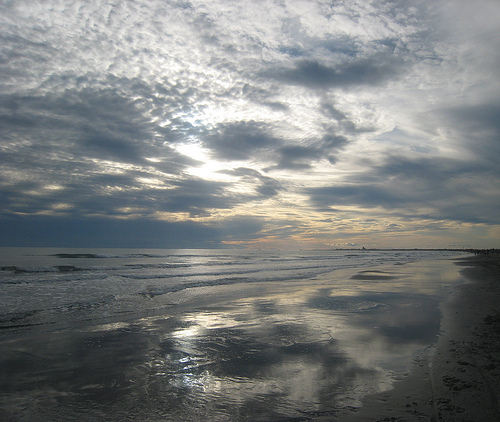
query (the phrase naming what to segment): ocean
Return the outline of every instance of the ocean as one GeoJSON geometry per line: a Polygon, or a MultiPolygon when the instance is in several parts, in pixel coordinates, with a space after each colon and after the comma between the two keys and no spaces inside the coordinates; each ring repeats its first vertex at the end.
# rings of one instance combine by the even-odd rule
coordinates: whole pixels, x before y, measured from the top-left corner
{"type": "Polygon", "coordinates": [[[356,411],[365,396],[390,389],[394,382],[404,377],[423,354],[431,353],[440,329],[440,306],[461,280],[454,258],[467,255],[454,251],[409,251],[328,250],[306,251],[254,250],[175,250],[0,248],[0,420],[53,421],[126,421],[271,421],[312,420],[316,417],[356,411]]]}

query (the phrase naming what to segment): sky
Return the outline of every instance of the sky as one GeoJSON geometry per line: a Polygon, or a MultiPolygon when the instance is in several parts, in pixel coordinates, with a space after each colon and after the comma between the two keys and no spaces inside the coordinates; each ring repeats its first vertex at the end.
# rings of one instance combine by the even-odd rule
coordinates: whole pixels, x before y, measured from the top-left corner
{"type": "Polygon", "coordinates": [[[265,0],[191,0],[80,1],[0,0],[0,246],[201,248],[216,247],[285,248],[500,248],[500,2],[496,0],[265,0]]]}

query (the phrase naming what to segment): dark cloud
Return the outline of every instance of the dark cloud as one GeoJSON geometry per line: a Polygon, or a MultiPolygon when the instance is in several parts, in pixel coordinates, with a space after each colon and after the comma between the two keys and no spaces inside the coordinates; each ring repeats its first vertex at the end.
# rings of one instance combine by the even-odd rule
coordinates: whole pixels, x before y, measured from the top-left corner
{"type": "Polygon", "coordinates": [[[285,146],[278,149],[277,152],[279,155],[279,160],[276,166],[269,167],[268,170],[282,169],[297,170],[306,170],[312,167],[311,163],[324,157],[324,152],[318,148],[298,145],[294,146],[285,146]]]}
{"type": "Polygon", "coordinates": [[[452,181],[459,177],[468,177],[479,173],[481,170],[477,163],[450,158],[426,157],[420,157],[390,156],[385,159],[385,162],[379,165],[374,167],[375,175],[381,180],[386,180],[390,178],[400,181],[412,181],[424,183],[423,187],[427,189],[432,187],[432,185],[438,185],[452,181]]]}
{"type": "Polygon", "coordinates": [[[133,142],[129,142],[123,139],[104,136],[98,132],[94,134],[90,133],[88,138],[82,139],[81,143],[89,155],[92,155],[101,159],[108,159],[128,163],[143,163],[142,157],[138,145],[133,142]]]}
{"type": "Polygon", "coordinates": [[[477,131],[483,131],[490,132],[495,135],[500,134],[500,103],[486,103],[488,104],[468,105],[454,107],[449,110],[449,114],[454,118],[457,123],[459,123],[470,130],[477,131]]]}
{"type": "MultiPolygon", "coordinates": [[[[168,170],[173,173],[181,171],[188,163],[186,158],[182,158],[167,146],[163,148],[164,142],[173,141],[164,133],[146,116],[144,111],[126,94],[110,88],[101,90],[87,89],[79,91],[67,91],[59,95],[27,96],[23,97],[12,95],[5,101],[0,113],[1,133],[4,143],[14,142],[12,150],[21,148],[20,153],[24,160],[29,159],[31,168],[47,164],[47,153],[66,154],[60,161],[66,161],[70,156],[78,162],[87,157],[107,159],[125,163],[146,164],[145,158],[151,157],[162,158],[175,158],[176,167],[171,166],[168,170]],[[23,147],[19,147],[16,140],[23,139],[23,147]]],[[[15,153],[11,158],[15,160],[15,153]]]]}
{"type": "Polygon", "coordinates": [[[277,180],[267,176],[265,176],[257,170],[241,167],[231,170],[223,170],[219,172],[221,173],[240,177],[246,180],[250,180],[251,182],[255,181],[259,184],[256,187],[257,192],[261,198],[268,198],[277,195],[280,191],[284,190],[281,183],[277,180]]]}
{"type": "Polygon", "coordinates": [[[131,171],[125,175],[105,175],[87,176],[81,181],[68,185],[64,189],[43,195],[34,196],[34,200],[22,209],[15,208],[16,212],[33,212],[51,208],[52,204],[65,203],[71,203],[72,209],[63,211],[67,214],[83,216],[96,214],[110,217],[123,216],[129,214],[138,214],[145,218],[153,215],[157,212],[178,213],[186,213],[192,217],[209,215],[215,210],[228,209],[255,198],[249,195],[230,193],[226,191],[227,183],[215,182],[192,177],[185,177],[181,179],[175,179],[165,178],[156,180],[155,185],[151,185],[148,181],[149,174],[145,172],[137,172],[131,171]]]}
{"type": "Polygon", "coordinates": [[[196,243],[203,247],[217,246],[220,240],[215,229],[193,222],[175,223],[147,220],[133,220],[70,218],[39,216],[31,216],[29,217],[11,217],[3,219],[4,223],[0,227],[2,246],[50,246],[83,247],[131,247],[152,247],[169,248],[188,247],[196,243]]]}
{"type": "Polygon", "coordinates": [[[329,206],[353,206],[369,209],[380,207],[391,213],[416,218],[443,219],[479,223],[500,221],[495,211],[500,202],[496,200],[485,202],[476,187],[487,180],[489,172],[483,169],[480,164],[451,159],[425,158],[413,158],[393,156],[386,159],[385,163],[366,169],[364,173],[350,182],[340,183],[334,186],[319,187],[306,189],[306,193],[310,196],[312,203],[325,211],[329,206]],[[426,211],[420,211],[422,204],[426,211]]]}
{"type": "Polygon", "coordinates": [[[270,73],[270,76],[284,83],[303,86],[316,89],[322,89],[331,87],[340,88],[345,88],[355,86],[372,85],[379,85],[401,72],[401,62],[392,57],[378,55],[373,57],[363,58],[345,62],[336,66],[323,64],[317,60],[301,60],[297,62],[294,68],[277,70],[270,73]]]}
{"type": "Polygon", "coordinates": [[[360,54],[360,45],[358,41],[354,38],[347,36],[339,36],[335,37],[329,37],[323,40],[318,40],[317,45],[336,55],[336,56],[351,57],[353,58],[360,54]]]}
{"type": "Polygon", "coordinates": [[[268,108],[272,111],[279,112],[285,112],[285,113],[289,111],[289,106],[284,102],[279,100],[280,98],[280,94],[279,90],[271,90],[262,88],[262,84],[254,83],[246,83],[241,87],[241,91],[236,95],[243,97],[252,102],[257,104],[268,108]]]}
{"type": "Polygon", "coordinates": [[[299,47],[291,46],[281,46],[278,51],[281,53],[293,58],[301,57],[306,55],[305,51],[299,47]]]}
{"type": "Polygon", "coordinates": [[[499,172],[498,159],[500,156],[500,103],[483,103],[475,105],[465,105],[453,107],[443,112],[445,119],[450,121],[450,126],[457,131],[457,135],[461,138],[463,143],[474,155],[478,159],[482,161],[484,165],[488,165],[492,171],[499,172]]]}
{"type": "MultiPolygon", "coordinates": [[[[8,175],[0,188],[4,212],[20,212],[30,214],[48,211],[54,213],[54,207],[65,204],[58,214],[123,216],[125,209],[134,209],[133,213],[146,216],[156,212],[187,213],[192,216],[208,215],[212,209],[227,209],[256,197],[226,192],[227,184],[194,178],[183,173],[188,166],[198,165],[197,161],[180,154],[168,145],[185,138],[177,134],[170,136],[174,129],[165,130],[147,117],[141,103],[129,98],[125,93],[110,89],[85,91],[70,91],[58,96],[52,95],[24,97],[10,96],[2,108],[0,118],[3,124],[0,132],[3,136],[2,167],[8,175]],[[142,180],[156,179],[155,187],[142,180]],[[55,184],[57,189],[44,189],[55,184]],[[102,159],[111,162],[102,165],[102,159]]],[[[218,139],[222,144],[215,143],[227,155],[229,151],[250,153],[255,148],[262,149],[274,141],[255,121],[224,129],[218,139]],[[231,146],[232,135],[237,138],[238,146],[231,146]]],[[[273,196],[279,189],[279,184],[260,174],[258,190],[260,196],[273,196]]],[[[142,102],[152,95],[144,84],[139,84],[142,102]]],[[[189,126],[172,124],[181,132],[190,130],[189,126]]],[[[131,89],[137,85],[134,81],[127,84],[120,82],[131,89]]]]}
{"type": "Polygon", "coordinates": [[[192,179],[186,178],[181,180],[171,182],[174,188],[170,190],[151,192],[152,201],[158,204],[160,211],[177,212],[189,212],[191,216],[209,215],[207,209],[227,209],[241,202],[245,202],[244,195],[229,195],[225,194],[225,188],[228,184],[198,179],[192,179]]]}
{"type": "Polygon", "coordinates": [[[324,102],[321,106],[321,108],[325,115],[329,117],[334,119],[339,122],[345,120],[347,117],[345,113],[340,110],[332,104],[324,102]]]}
{"type": "Polygon", "coordinates": [[[329,205],[354,205],[371,208],[379,206],[390,207],[394,207],[405,200],[399,196],[392,189],[381,186],[373,185],[365,185],[358,184],[350,186],[336,186],[312,188],[307,190],[315,204],[324,206],[329,205]]]}
{"type": "Polygon", "coordinates": [[[258,154],[265,150],[274,148],[283,142],[272,135],[270,128],[262,123],[254,121],[241,121],[232,123],[219,125],[204,137],[204,145],[210,149],[215,157],[225,160],[244,160],[256,158],[258,154]]]}
{"type": "Polygon", "coordinates": [[[228,218],[213,225],[223,242],[228,242],[232,241],[236,242],[249,241],[258,239],[262,237],[265,224],[265,220],[260,218],[249,216],[235,216],[237,217],[228,218]]]}
{"type": "Polygon", "coordinates": [[[348,143],[348,139],[344,136],[332,134],[326,134],[321,140],[321,142],[324,148],[331,150],[339,150],[346,146],[348,143]]]}
{"type": "Polygon", "coordinates": [[[96,175],[93,179],[93,184],[97,186],[104,187],[134,187],[140,185],[132,173],[127,174],[100,174],[96,175]]]}
{"type": "MultiPolygon", "coordinates": [[[[190,127],[177,119],[169,130],[165,130],[147,115],[152,110],[143,106],[149,96],[162,105],[169,101],[156,98],[150,87],[135,81],[116,81],[117,88],[68,90],[63,93],[25,96],[13,95],[5,96],[0,108],[0,165],[5,175],[0,191],[4,212],[21,212],[30,214],[51,210],[57,203],[69,204],[65,211],[79,214],[94,213],[113,216],[116,208],[153,206],[152,211],[161,209],[154,197],[165,192],[160,189],[153,191],[138,182],[138,178],[152,178],[151,172],[161,172],[153,176],[166,184],[175,177],[174,193],[164,208],[197,214],[203,213],[204,205],[214,208],[227,208],[230,202],[220,193],[223,188],[207,182],[203,188],[195,189],[197,181],[187,178],[179,183],[178,178],[188,166],[198,165],[197,161],[182,155],[168,145],[184,139],[179,133],[189,131],[190,127]],[[131,97],[134,89],[140,92],[141,103],[131,97]],[[184,190],[186,203],[182,206],[178,191],[184,190]],[[197,203],[194,195],[201,195],[197,203]],[[57,189],[46,189],[57,185],[57,189]]],[[[154,112],[159,104],[151,106],[154,112]]]]}
{"type": "Polygon", "coordinates": [[[280,170],[293,170],[298,171],[311,169],[318,161],[325,159],[331,163],[335,163],[336,159],[334,154],[344,148],[348,143],[348,139],[344,136],[328,133],[319,140],[310,140],[301,145],[285,145],[280,147],[275,150],[273,155],[277,164],[267,167],[265,171],[280,170]]]}
{"type": "Polygon", "coordinates": [[[10,34],[6,30],[0,33],[0,42],[2,49],[0,56],[0,65],[2,69],[0,76],[0,80],[7,86],[11,85],[13,80],[20,78],[28,78],[32,77],[34,70],[32,64],[35,62],[44,65],[50,64],[50,59],[58,50],[43,40],[33,40],[23,35],[19,35],[14,33],[10,34]]]}
{"type": "Polygon", "coordinates": [[[183,248],[197,247],[202,248],[224,247],[223,241],[233,237],[237,239],[244,238],[256,238],[262,229],[262,222],[258,219],[250,217],[229,218],[222,224],[202,224],[191,221],[177,222],[170,222],[147,219],[128,219],[100,218],[36,216],[12,216],[4,217],[0,226],[0,246],[25,246],[92,247],[114,247],[183,248]]]}
{"type": "MultiPolygon", "coordinates": [[[[352,133],[357,134],[363,133],[370,132],[375,130],[374,126],[359,127],[357,123],[352,120],[342,111],[333,105],[325,102],[326,103],[321,104],[321,110],[327,119],[332,119],[336,121],[339,128],[348,134],[352,133]]],[[[343,138],[337,135],[336,135],[327,135],[333,137],[339,140],[343,138]]]]}
{"type": "Polygon", "coordinates": [[[332,164],[335,164],[337,160],[336,154],[349,144],[349,140],[344,136],[333,134],[328,134],[323,137],[321,141],[322,149],[324,150],[324,154],[322,156],[326,155],[326,159],[332,164]]]}

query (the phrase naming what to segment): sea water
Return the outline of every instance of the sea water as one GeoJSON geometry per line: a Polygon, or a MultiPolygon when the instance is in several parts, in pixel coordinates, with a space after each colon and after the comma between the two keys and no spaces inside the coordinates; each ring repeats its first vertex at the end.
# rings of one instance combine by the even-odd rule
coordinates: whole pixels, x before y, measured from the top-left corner
{"type": "Polygon", "coordinates": [[[439,305],[461,278],[450,260],[460,254],[455,251],[385,251],[173,250],[2,248],[0,258],[0,419],[7,420],[259,421],[304,420],[360,407],[364,396],[386,390],[411,370],[412,361],[435,343],[439,331],[440,315],[439,305]]]}

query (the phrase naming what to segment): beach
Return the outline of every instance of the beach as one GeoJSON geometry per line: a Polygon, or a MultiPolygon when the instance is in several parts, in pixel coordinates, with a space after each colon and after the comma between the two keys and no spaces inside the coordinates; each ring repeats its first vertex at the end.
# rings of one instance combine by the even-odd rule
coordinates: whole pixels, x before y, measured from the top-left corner
{"type": "Polygon", "coordinates": [[[499,329],[499,261],[496,257],[414,252],[312,252],[308,253],[218,252],[203,250],[195,252],[123,252],[29,253],[23,266],[3,266],[4,306],[9,293],[12,308],[17,305],[17,311],[2,314],[0,345],[0,417],[6,421],[92,421],[96,420],[171,421],[484,421],[498,421],[499,329]],[[26,291],[45,293],[45,297],[21,301],[26,291]],[[31,266],[34,262],[44,261],[44,266],[31,266]]]}
{"type": "Polygon", "coordinates": [[[496,421],[500,419],[500,260],[498,256],[481,255],[458,260],[456,264],[463,268],[461,272],[465,282],[456,287],[453,295],[441,305],[442,315],[440,334],[436,345],[431,347],[427,353],[415,360],[411,374],[403,380],[396,382],[391,390],[365,398],[363,406],[355,412],[336,416],[337,419],[322,418],[317,420],[366,421],[434,421],[451,422],[496,421]]]}

